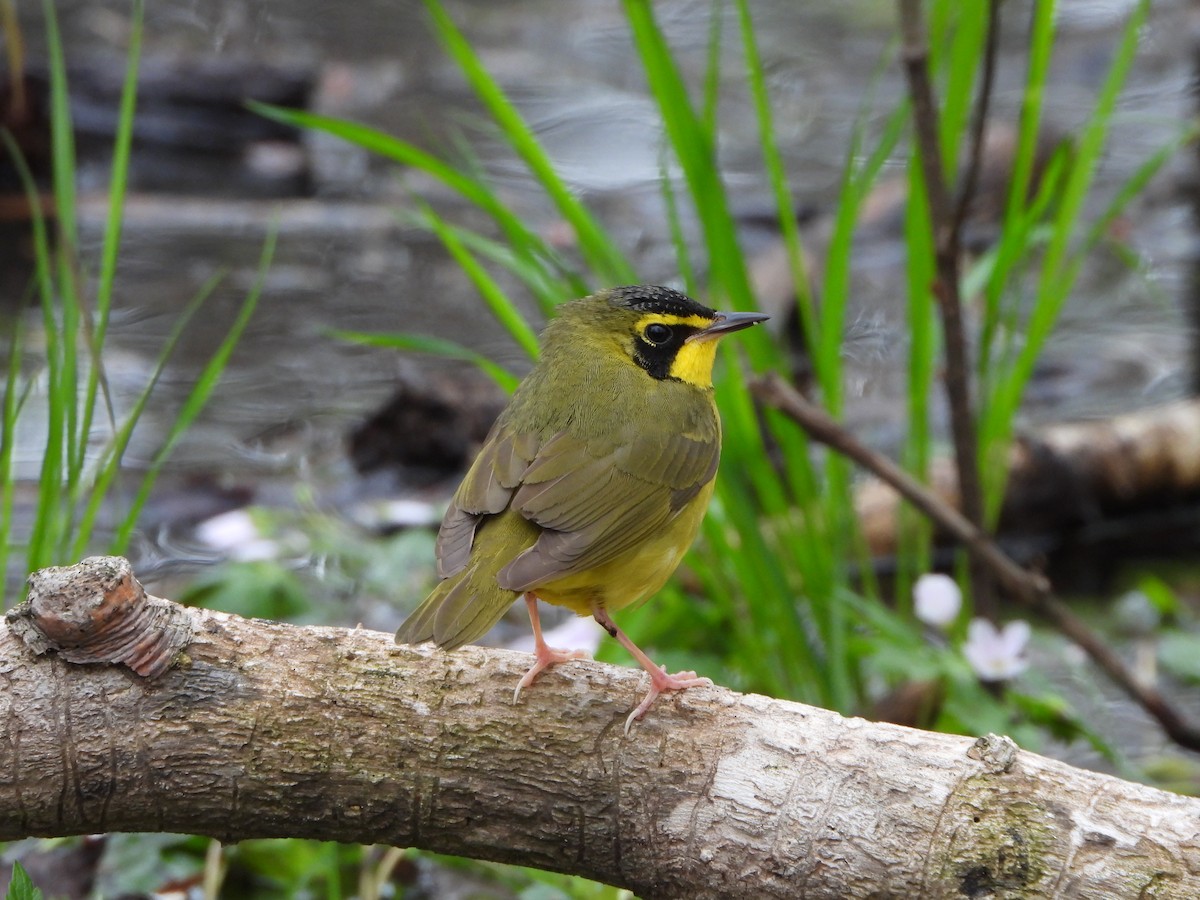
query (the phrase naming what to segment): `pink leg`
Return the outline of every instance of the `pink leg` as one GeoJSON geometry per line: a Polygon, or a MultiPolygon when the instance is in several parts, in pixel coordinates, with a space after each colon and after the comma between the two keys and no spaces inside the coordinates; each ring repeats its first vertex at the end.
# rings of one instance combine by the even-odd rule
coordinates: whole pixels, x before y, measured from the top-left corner
{"type": "Polygon", "coordinates": [[[593,616],[608,632],[626,648],[650,675],[651,687],[646,696],[628,717],[625,724],[625,732],[627,736],[633,723],[642,718],[659,694],[668,691],[677,691],[699,686],[710,686],[714,683],[706,677],[698,677],[694,671],[684,671],[672,675],[666,673],[665,666],[656,666],[650,658],[622,631],[615,624],[603,608],[593,607],[593,616]]]}
{"type": "Polygon", "coordinates": [[[518,683],[513,696],[513,704],[517,703],[521,691],[533,683],[541,672],[555,664],[575,659],[587,658],[588,654],[581,650],[562,650],[549,647],[544,641],[541,630],[536,594],[529,592],[524,595],[527,604],[535,641],[535,663],[518,683]]]}

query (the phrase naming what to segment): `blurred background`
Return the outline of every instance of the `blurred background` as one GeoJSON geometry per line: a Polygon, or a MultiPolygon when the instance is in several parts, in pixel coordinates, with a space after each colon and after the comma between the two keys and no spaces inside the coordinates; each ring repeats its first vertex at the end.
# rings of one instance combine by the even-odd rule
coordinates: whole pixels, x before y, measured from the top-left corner
{"type": "MultiPolygon", "coordinates": [[[[428,217],[498,240],[504,229],[431,166],[405,165],[321,128],[300,128],[246,107],[249,100],[366,125],[483,182],[555,258],[553,272],[586,272],[589,248],[447,48],[424,2],[153,2],[139,18],[130,2],[61,0],[47,5],[7,3],[0,114],[43,197],[63,162],[53,143],[56,25],[72,137],[76,245],[69,251],[86,317],[103,285],[114,154],[131,40],[144,27],[119,242],[100,369],[114,423],[140,411],[88,536],[57,543],[101,552],[117,535],[151,593],[251,614],[392,631],[433,582],[433,533],[446,501],[506,396],[502,386],[463,359],[465,349],[520,377],[531,363],[518,338],[480,303],[481,288],[428,217]],[[400,332],[454,342],[456,359],[361,339],[400,332]],[[178,415],[210,379],[212,390],[181,430],[178,415]],[[251,294],[257,302],[235,344],[226,342],[251,294]],[[208,299],[180,331],[181,315],[199,293],[208,299]],[[146,472],[157,478],[139,502],[146,472]]],[[[665,0],[652,13],[696,102],[711,100],[730,228],[748,274],[751,303],[774,314],[771,350],[753,350],[749,366],[762,372],[771,360],[819,399],[839,383],[838,418],[872,446],[902,458],[911,446],[913,391],[928,393],[926,459],[950,453],[937,361],[925,390],[913,387],[912,257],[908,135],[887,145],[905,97],[894,6],[861,0],[832,4],[749,2],[760,61],[748,61],[734,5],[665,0]],[[811,362],[797,323],[782,218],[798,227],[818,304],[833,296],[829,272],[846,271],[836,375],[811,362]],[[769,98],[788,207],[763,162],[761,118],[747,91],[747,68],[755,65],[769,98]],[[851,241],[843,247],[848,172],[860,171],[883,146],[854,213],[851,241]]],[[[1134,32],[1135,55],[1104,130],[1079,222],[1100,222],[1008,423],[1018,431],[1139,411],[1193,396],[1197,379],[1196,177],[1192,129],[1200,8],[1186,0],[1162,0],[1134,32]]],[[[737,295],[708,280],[709,235],[679,150],[666,139],[660,101],[647,86],[645,52],[621,5],[580,0],[478,0],[440,5],[533,133],[569,194],[592,212],[639,281],[682,286],[716,302],[737,295]]],[[[911,559],[839,557],[830,579],[905,622],[902,640],[836,591],[817,591],[809,574],[781,574],[788,598],[822,593],[843,612],[814,612],[819,657],[834,651],[823,627],[845,629],[850,687],[827,696],[787,687],[803,678],[755,671],[763,647],[715,641],[726,617],[757,621],[738,596],[695,610],[721,580],[716,529],[737,525],[732,495],[719,497],[711,532],[658,611],[653,601],[630,628],[691,669],[711,661],[718,682],[860,712],[911,689],[924,713],[908,723],[970,732],[978,679],[958,656],[968,615],[941,637],[912,617],[911,586],[927,568],[963,575],[960,558],[927,535],[911,559]],[[931,663],[908,678],[901,660],[912,646],[929,647],[931,663]]],[[[1195,555],[1200,535],[1191,484],[1128,515],[1013,529],[1009,545],[1021,561],[1054,572],[1056,588],[1078,600],[1146,678],[1166,678],[1193,716],[1200,707],[1195,555]]],[[[0,360],[21,413],[6,416],[6,605],[20,600],[29,544],[45,520],[47,439],[55,433],[54,330],[37,297],[38,250],[28,189],[10,152],[0,164],[0,360]]],[[[994,698],[998,725],[1065,759],[1195,792],[1197,756],[1176,750],[1060,636],[1035,628],[1023,690],[994,698]]],[[[1035,3],[1004,3],[979,192],[964,226],[971,340],[988,333],[982,290],[995,264],[1026,103],[1035,3]]],[[[1033,164],[1034,184],[1090,127],[1137,4],[1086,0],[1058,5],[1033,164]]],[[[80,879],[52,896],[200,896],[206,841],[166,836],[120,836],[48,847],[29,842],[6,850],[80,879]]],[[[227,896],[367,895],[352,874],[383,865],[384,851],[263,842],[234,851],[227,896]]],[[[615,888],[410,854],[388,858],[380,896],[617,896],[615,888]]],[[[539,329],[549,307],[514,266],[472,244],[513,311],[539,329]]],[[[1032,228],[1028,266],[1009,281],[1008,350],[1022,346],[1045,238],[1032,228]]],[[[80,462],[103,463],[114,430],[106,407],[78,447],[80,462]]],[[[612,282],[594,271],[545,289],[559,301],[612,282]]],[[[933,3],[948,58],[964,25],[933,3]]],[[[749,521],[788,517],[757,493],[749,521]]],[[[516,641],[528,627],[516,616],[492,642],[516,641]]],[[[777,504],[804,507],[785,478],[777,504]]],[[[52,233],[63,211],[46,206],[52,233]]]]}

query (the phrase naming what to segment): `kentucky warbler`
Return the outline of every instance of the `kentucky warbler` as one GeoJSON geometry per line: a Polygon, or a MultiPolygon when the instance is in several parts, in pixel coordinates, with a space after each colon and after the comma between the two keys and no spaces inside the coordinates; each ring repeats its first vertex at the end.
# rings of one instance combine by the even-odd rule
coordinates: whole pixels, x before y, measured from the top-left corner
{"type": "Polygon", "coordinates": [[[436,543],[440,584],[397,631],[399,643],[433,642],[448,651],[479,638],[498,621],[517,597],[524,594],[534,632],[536,661],[517,686],[513,701],[547,667],[585,654],[549,648],[541,637],[537,598],[595,618],[650,673],[651,690],[626,721],[626,729],[646,712],[658,694],[712,682],[689,671],[671,675],[657,666],[613,622],[609,613],[639,602],[662,587],[694,539],[712,493],[722,436],[710,381],[718,338],[766,319],[761,313],[719,313],[676,291],[656,286],[625,286],[564,304],[542,334],[541,359],[517,388],[456,493],[442,523],[436,543]]]}

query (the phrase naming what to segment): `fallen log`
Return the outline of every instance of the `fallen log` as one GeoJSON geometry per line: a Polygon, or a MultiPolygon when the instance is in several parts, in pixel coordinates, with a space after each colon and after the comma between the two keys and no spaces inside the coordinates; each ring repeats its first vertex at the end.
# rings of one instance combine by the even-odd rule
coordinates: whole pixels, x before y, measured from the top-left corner
{"type": "Polygon", "coordinates": [[[1079,769],[1018,749],[1007,737],[966,738],[844,718],[832,712],[713,686],[663,699],[627,738],[621,724],[642,689],[642,673],[589,661],[557,667],[512,706],[511,688],[528,663],[524,654],[470,647],[455,653],[395,645],[390,635],[356,629],[293,626],[189,608],[145,595],[124,559],[92,558],[77,566],[34,573],[29,598],[0,625],[0,723],[0,839],[116,831],[173,831],[210,835],[226,842],[259,837],[292,837],[409,846],[578,874],[628,888],[645,897],[1200,897],[1200,801],[1079,769]]]}
{"type": "MultiPolygon", "coordinates": [[[[1008,484],[997,530],[1003,534],[1062,533],[1140,511],[1169,508],[1200,499],[1200,400],[1189,400],[1106,419],[1046,426],[1017,435],[1003,463],[1008,467],[1008,484]]],[[[893,554],[897,546],[900,500],[895,490],[876,479],[867,479],[857,490],[856,506],[870,549],[879,557],[893,554]]],[[[937,459],[930,469],[930,486],[946,503],[958,507],[957,487],[952,462],[937,459]]]]}

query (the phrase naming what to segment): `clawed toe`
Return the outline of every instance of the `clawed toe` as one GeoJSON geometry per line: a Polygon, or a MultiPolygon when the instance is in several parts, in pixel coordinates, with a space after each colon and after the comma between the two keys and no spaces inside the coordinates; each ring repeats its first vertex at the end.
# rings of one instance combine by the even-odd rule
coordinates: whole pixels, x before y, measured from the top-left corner
{"type": "Polygon", "coordinates": [[[628,736],[633,723],[643,717],[660,694],[669,691],[679,691],[694,687],[713,685],[713,680],[699,676],[693,671],[685,671],[674,674],[667,674],[664,666],[651,671],[651,686],[646,696],[627,718],[624,729],[624,733],[628,736]]]}
{"type": "Polygon", "coordinates": [[[589,654],[582,650],[563,650],[542,645],[535,650],[535,663],[520,680],[515,688],[512,701],[514,705],[518,702],[521,691],[532,684],[544,670],[556,664],[572,660],[591,658],[589,654]]]}

